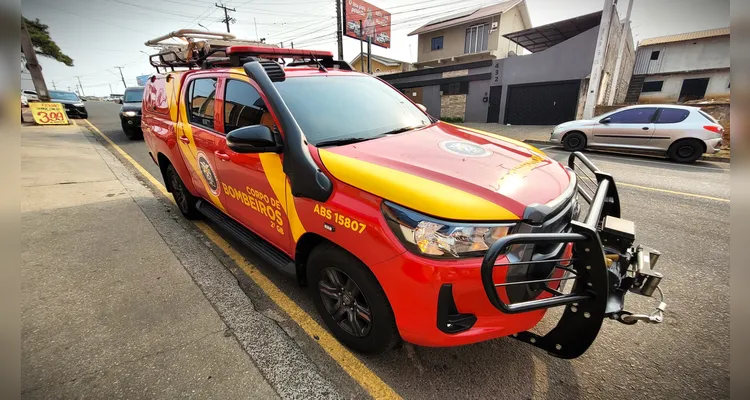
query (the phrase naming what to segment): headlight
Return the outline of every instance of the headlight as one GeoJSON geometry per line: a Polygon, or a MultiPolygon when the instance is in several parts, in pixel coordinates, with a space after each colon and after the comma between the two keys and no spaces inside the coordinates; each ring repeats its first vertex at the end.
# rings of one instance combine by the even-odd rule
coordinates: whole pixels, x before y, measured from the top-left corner
{"type": "Polygon", "coordinates": [[[421,214],[417,212],[388,202],[383,202],[383,212],[390,227],[406,248],[415,253],[436,258],[451,258],[480,257],[499,239],[509,234],[516,223],[494,223],[490,224],[463,222],[453,222],[443,221],[421,214]]]}
{"type": "Polygon", "coordinates": [[[84,107],[85,105],[85,104],[81,102],[79,103],[74,103],[73,106],[78,107],[84,107]]]}
{"type": "Polygon", "coordinates": [[[122,115],[128,117],[133,117],[137,115],[138,114],[134,111],[126,111],[122,112],[122,115]]]}

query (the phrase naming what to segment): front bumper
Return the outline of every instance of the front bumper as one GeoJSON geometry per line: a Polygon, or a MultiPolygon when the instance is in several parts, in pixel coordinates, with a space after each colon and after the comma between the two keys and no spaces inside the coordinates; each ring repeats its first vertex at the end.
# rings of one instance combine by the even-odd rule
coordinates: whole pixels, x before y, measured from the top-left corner
{"type": "Polygon", "coordinates": [[[561,358],[574,358],[583,354],[594,341],[605,317],[629,324],[640,321],[662,323],[662,314],[666,306],[662,298],[655,312],[649,315],[635,315],[624,310],[624,297],[628,291],[650,297],[657,292],[662,295],[659,284],[663,276],[652,269],[661,253],[641,246],[633,247],[635,231],[633,222],[620,219],[619,197],[612,176],[600,171],[584,156],[577,151],[569,157],[569,166],[577,176],[576,191],[588,204],[588,211],[581,221],[572,221],[566,231],[555,233],[520,233],[503,237],[492,245],[483,259],[482,268],[482,281],[485,292],[492,305],[504,314],[522,314],[565,305],[563,316],[550,332],[543,336],[526,331],[513,336],[561,358]],[[565,276],[512,282],[496,282],[495,269],[523,265],[532,268],[554,262],[554,268],[563,271],[565,276]],[[548,296],[517,302],[510,302],[507,290],[514,285],[541,285],[548,296]],[[557,244],[572,246],[571,255],[536,254],[533,246],[548,246],[557,244]],[[532,257],[509,261],[502,255],[520,246],[532,246],[532,257]],[[566,280],[574,280],[572,290],[567,294],[550,285],[566,280]]]}
{"type": "Polygon", "coordinates": [[[128,116],[120,115],[122,126],[124,128],[126,127],[130,129],[141,129],[141,117],[140,115],[132,116],[128,116]]]}
{"type": "Polygon", "coordinates": [[[66,113],[68,117],[88,118],[88,114],[87,111],[85,107],[78,107],[74,106],[71,104],[65,104],[64,107],[66,113]]]}

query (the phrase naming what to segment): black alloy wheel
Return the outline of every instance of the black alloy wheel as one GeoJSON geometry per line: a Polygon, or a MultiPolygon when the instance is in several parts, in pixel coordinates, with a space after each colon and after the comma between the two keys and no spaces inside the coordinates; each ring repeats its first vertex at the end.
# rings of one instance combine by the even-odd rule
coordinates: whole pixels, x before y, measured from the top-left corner
{"type": "Polygon", "coordinates": [[[328,313],[338,325],[346,332],[356,337],[364,337],[370,332],[372,325],[372,313],[366,298],[357,284],[349,275],[334,267],[327,267],[322,270],[321,278],[318,283],[319,294],[328,313]]]}

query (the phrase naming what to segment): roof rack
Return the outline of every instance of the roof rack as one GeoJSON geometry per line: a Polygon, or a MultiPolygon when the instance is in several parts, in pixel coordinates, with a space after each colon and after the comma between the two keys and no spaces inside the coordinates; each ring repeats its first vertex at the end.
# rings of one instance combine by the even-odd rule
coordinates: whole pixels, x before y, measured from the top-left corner
{"type": "Polygon", "coordinates": [[[235,35],[229,33],[204,31],[191,29],[182,29],[158,37],[145,42],[146,46],[158,48],[159,52],[148,57],[150,64],[160,72],[160,68],[173,70],[177,68],[199,68],[206,59],[227,57],[226,50],[230,47],[240,45],[250,45],[265,48],[273,48],[277,46],[254,41],[236,39],[235,35]]]}
{"type": "Polygon", "coordinates": [[[318,50],[292,49],[251,45],[236,45],[226,48],[227,57],[209,59],[204,62],[201,67],[206,69],[223,66],[229,66],[238,67],[249,61],[259,60],[263,59],[273,61],[279,64],[291,67],[309,65],[316,66],[323,70],[327,68],[336,68],[344,70],[352,70],[351,65],[344,61],[334,60],[332,52],[318,50]],[[291,62],[286,63],[285,59],[291,59],[291,62]]]}

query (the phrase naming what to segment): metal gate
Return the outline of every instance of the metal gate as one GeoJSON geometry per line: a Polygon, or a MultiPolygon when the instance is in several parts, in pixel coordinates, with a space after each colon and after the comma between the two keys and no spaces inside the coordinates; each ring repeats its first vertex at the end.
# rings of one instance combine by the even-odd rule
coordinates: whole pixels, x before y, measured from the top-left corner
{"type": "Polygon", "coordinates": [[[489,100],[489,104],[487,118],[487,123],[495,123],[499,122],[499,117],[501,100],[502,90],[502,86],[490,86],[489,100]]]}
{"type": "Polygon", "coordinates": [[[556,82],[509,86],[506,104],[505,123],[513,125],[553,125],[575,119],[579,91],[580,81],[568,81],[564,82],[556,82]]]}

